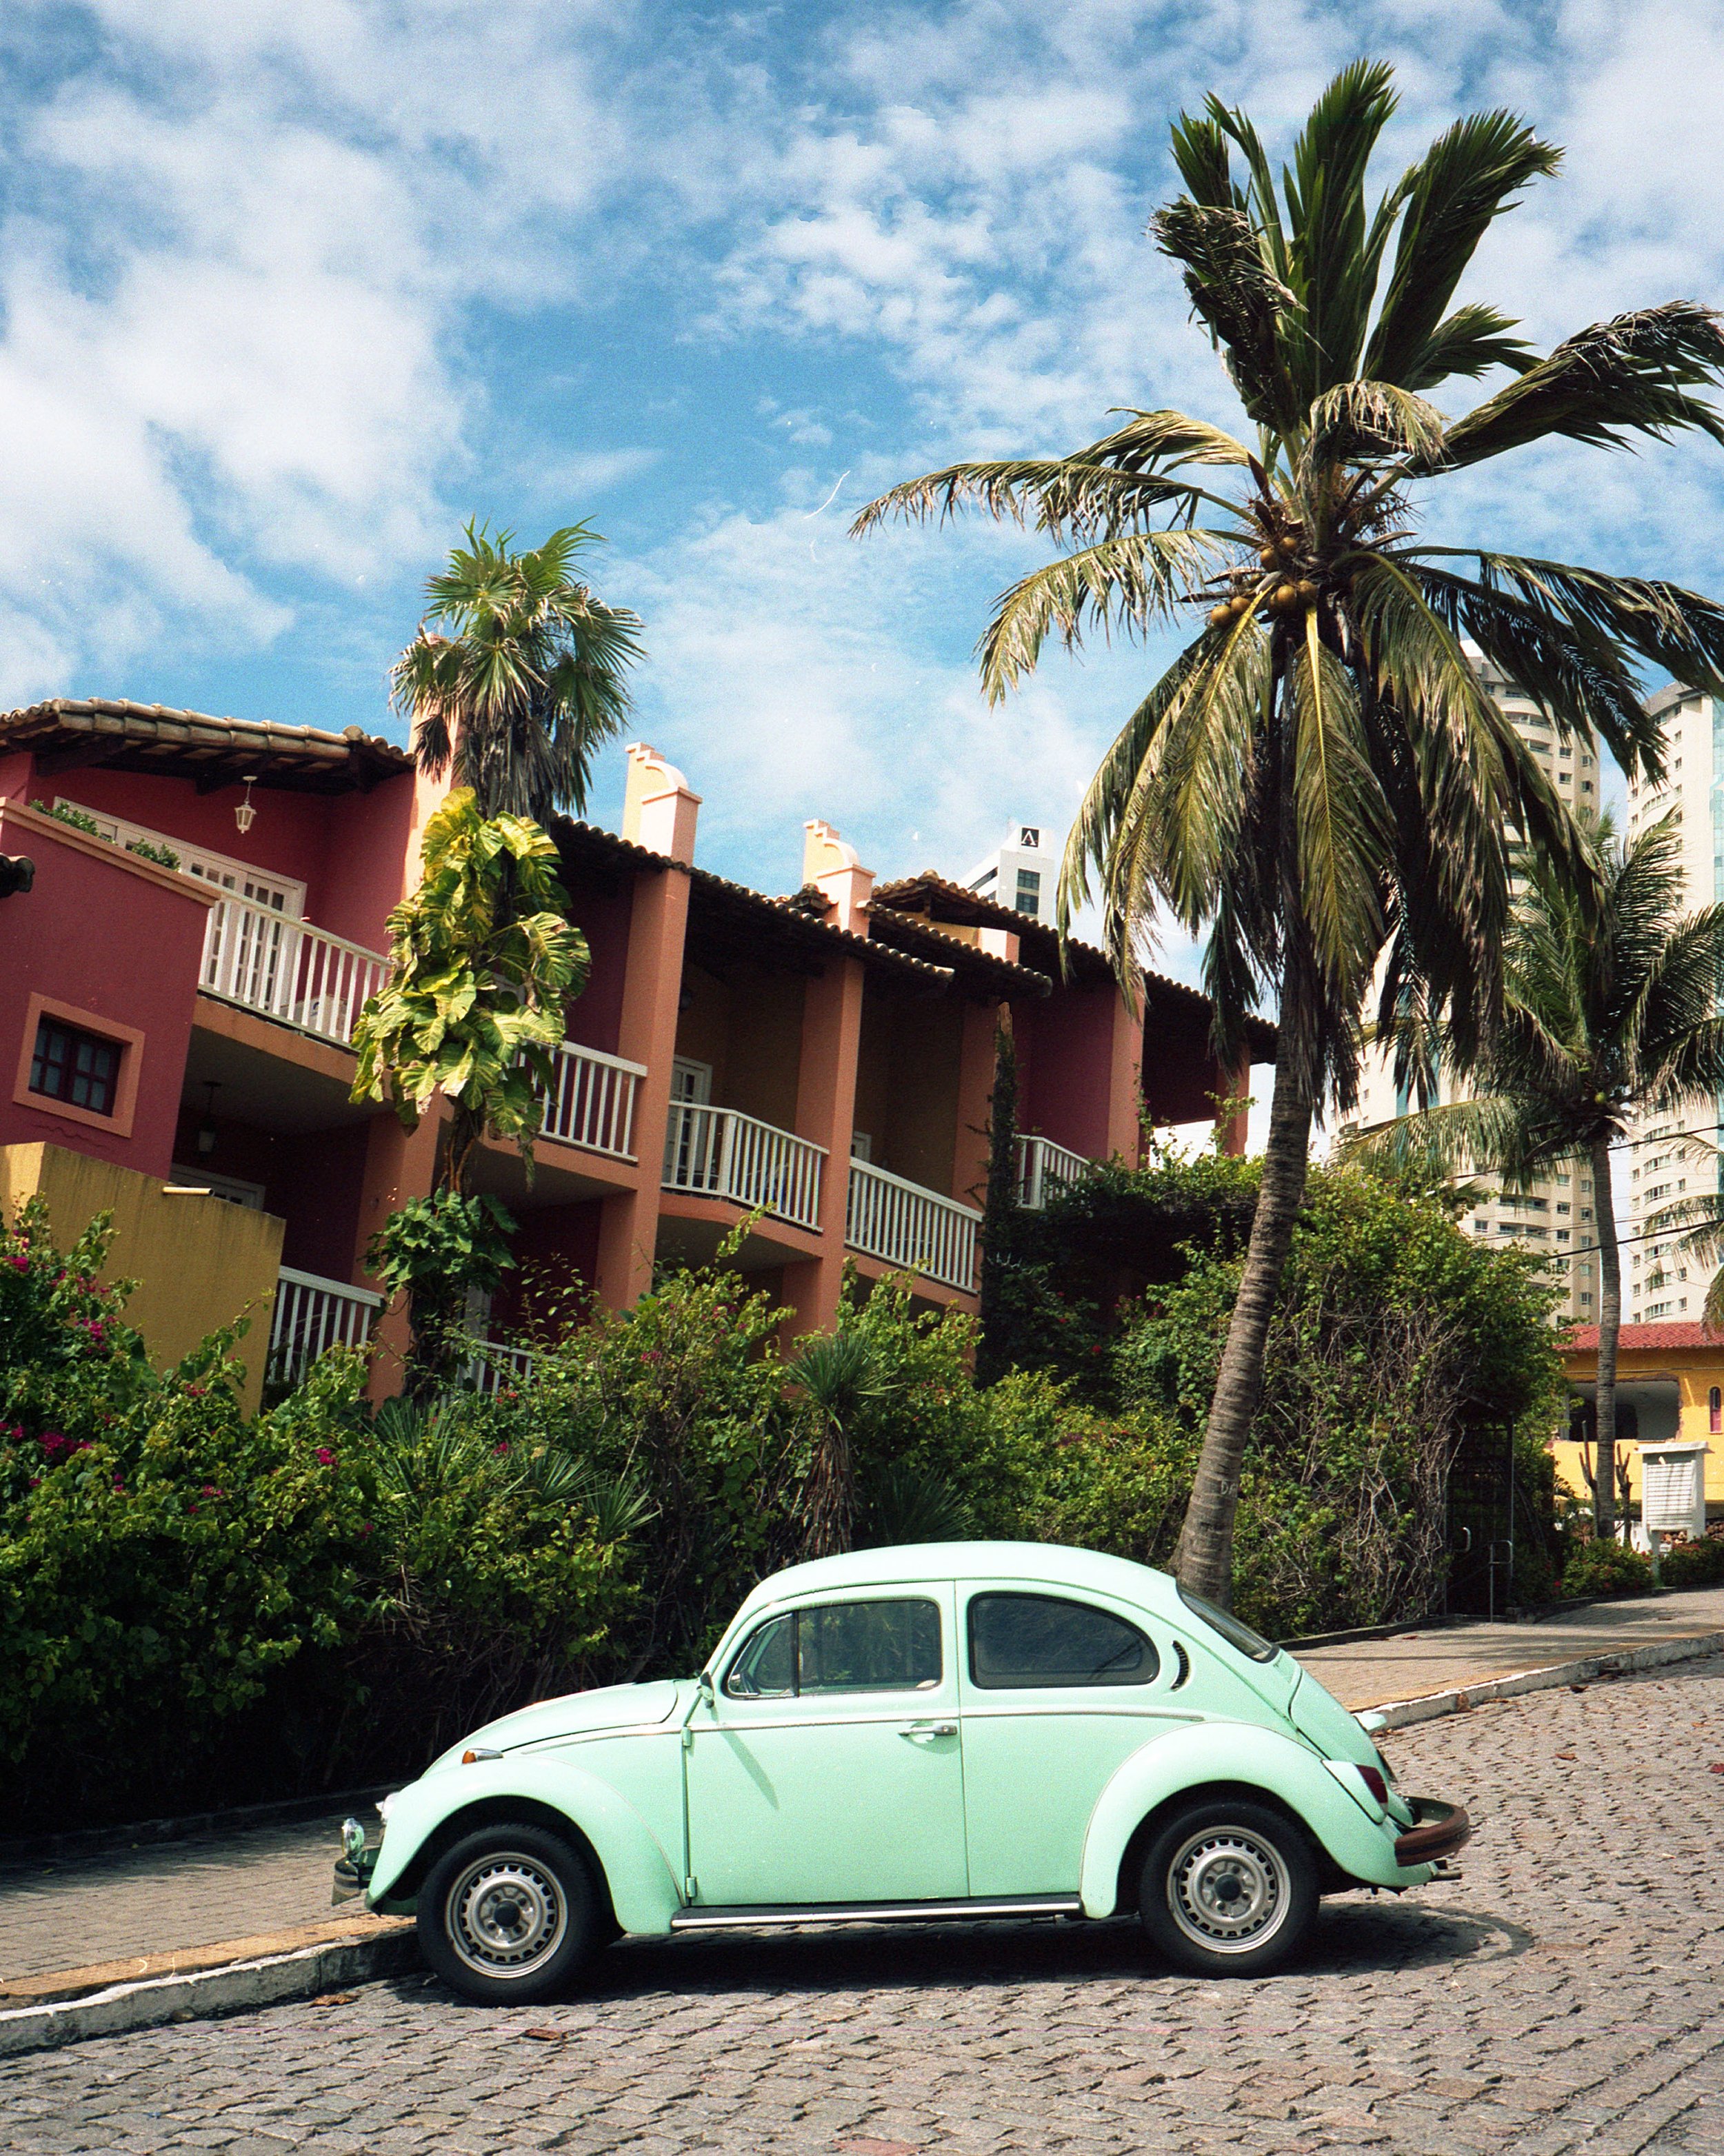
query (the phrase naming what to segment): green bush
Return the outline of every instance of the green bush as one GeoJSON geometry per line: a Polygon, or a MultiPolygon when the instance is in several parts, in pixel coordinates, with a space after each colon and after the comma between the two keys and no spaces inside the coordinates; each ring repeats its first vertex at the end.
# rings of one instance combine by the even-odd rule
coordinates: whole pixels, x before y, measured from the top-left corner
{"type": "Polygon", "coordinates": [[[1602,1598],[1649,1594],[1654,1585],[1649,1558],[1626,1545],[1612,1541],[1588,1540],[1575,1543],[1570,1552],[1562,1579],[1565,1595],[1602,1598]]]}
{"type": "Polygon", "coordinates": [[[1724,1584],[1724,1537],[1711,1535],[1665,1548],[1660,1560],[1660,1583],[1670,1588],[1692,1588],[1724,1584]]]}

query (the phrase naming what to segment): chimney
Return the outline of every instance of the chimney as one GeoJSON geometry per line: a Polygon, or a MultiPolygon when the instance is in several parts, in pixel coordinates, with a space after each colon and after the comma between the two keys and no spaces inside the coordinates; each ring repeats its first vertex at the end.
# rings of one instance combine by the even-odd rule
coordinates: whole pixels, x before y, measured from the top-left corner
{"type": "Polygon", "coordinates": [[[866,914],[874,881],[874,873],[860,865],[855,849],[841,840],[837,830],[820,819],[806,821],[802,878],[804,885],[814,884],[822,891],[835,911],[831,924],[858,934],[867,935],[866,914]]]}
{"type": "Polygon", "coordinates": [[[690,866],[693,863],[697,812],[702,798],[692,792],[683,775],[647,744],[637,743],[627,747],[628,767],[621,834],[627,840],[690,866]]]}

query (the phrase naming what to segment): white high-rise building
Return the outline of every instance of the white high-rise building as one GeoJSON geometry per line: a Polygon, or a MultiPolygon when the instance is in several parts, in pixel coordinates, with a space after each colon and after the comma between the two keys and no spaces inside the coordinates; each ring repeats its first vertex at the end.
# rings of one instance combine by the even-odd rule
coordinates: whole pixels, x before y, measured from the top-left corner
{"type": "Polygon", "coordinates": [[[981,896],[1049,926],[1053,922],[1059,871],[1066,834],[1045,825],[1013,822],[1000,847],[967,875],[965,886],[981,896]]]}
{"type": "MultiPolygon", "coordinates": [[[[1477,1184],[1478,1196],[1458,1224],[1471,1237],[1497,1242],[1513,1238],[1545,1258],[1567,1292],[1552,1313],[1553,1323],[1597,1322],[1598,1283],[1594,1205],[1590,1169],[1578,1162],[1565,1172],[1542,1178],[1524,1190],[1504,1191],[1500,1178],[1487,1173],[1456,1176],[1457,1183],[1477,1184]]],[[[1563,803],[1575,811],[1597,810],[1601,777],[1596,755],[1576,743],[1563,745],[1536,704],[1469,646],[1479,677],[1545,769],[1563,803]]],[[[1355,1127],[1375,1128],[1416,1106],[1396,1086],[1391,1059],[1386,1052],[1369,1056],[1361,1081],[1360,1106],[1355,1127]]],[[[1439,1101],[1462,1097],[1439,1075],[1439,1101]]]]}
{"type": "MultiPolygon", "coordinates": [[[[1640,1118],[1627,1150],[1626,1204],[1622,1209],[1624,1317],[1628,1323],[1698,1321],[1711,1277],[1709,1270],[1674,1250],[1672,1240],[1647,1240],[1649,1220],[1665,1205],[1719,1187],[1720,1169],[1703,1149],[1720,1144],[1724,1102],[1704,1101],[1673,1115],[1640,1118]],[[1690,1147],[1660,1142],[1691,1132],[1701,1143],[1690,1147]]],[[[1668,815],[1680,842],[1684,911],[1696,911],[1724,899],[1724,701],[1674,684],[1648,699],[1647,711],[1664,723],[1666,778],[1656,786],[1636,780],[1629,784],[1625,837],[1668,815]]]]}

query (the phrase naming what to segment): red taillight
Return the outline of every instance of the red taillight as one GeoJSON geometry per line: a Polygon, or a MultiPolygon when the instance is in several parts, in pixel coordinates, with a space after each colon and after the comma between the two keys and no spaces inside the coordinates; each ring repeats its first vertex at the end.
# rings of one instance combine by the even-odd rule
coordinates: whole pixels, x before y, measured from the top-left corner
{"type": "Polygon", "coordinates": [[[1387,1810],[1388,1803],[1388,1787],[1383,1774],[1375,1766],[1359,1765],[1357,1770],[1371,1794],[1379,1805],[1387,1810]]]}

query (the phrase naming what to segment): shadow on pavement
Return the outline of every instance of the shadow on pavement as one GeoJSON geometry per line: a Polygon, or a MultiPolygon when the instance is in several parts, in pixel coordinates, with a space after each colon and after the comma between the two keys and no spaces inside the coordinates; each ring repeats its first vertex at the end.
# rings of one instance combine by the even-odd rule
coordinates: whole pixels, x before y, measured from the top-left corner
{"type": "MultiPolygon", "coordinates": [[[[1133,1919],[1091,1922],[952,1926],[625,1941],[602,1953],[566,2003],[615,2001],[656,1994],[693,1998],[733,1993],[811,1994],[1100,1982],[1141,1982],[1186,1989],[1205,1983],[1155,1960],[1133,1919]]],[[[1248,1990],[1323,1974],[1408,1971],[1516,1957],[1536,1942],[1525,1928],[1495,1917],[1416,1904],[1383,1906],[1351,1898],[1325,1902],[1306,1953],[1278,1976],[1243,1982],[1248,1990]]],[[[394,1980],[398,1996],[463,2005],[445,1986],[417,1975],[394,1980]]]]}

